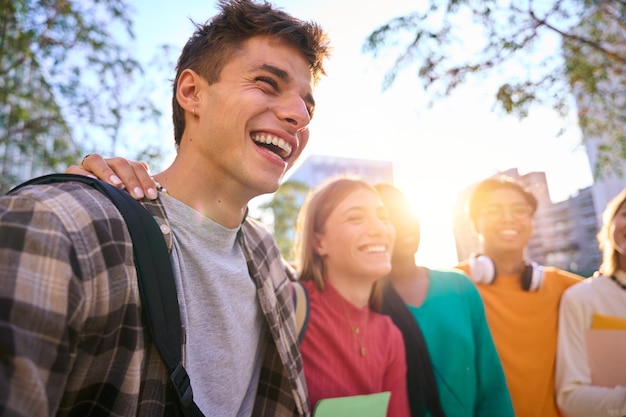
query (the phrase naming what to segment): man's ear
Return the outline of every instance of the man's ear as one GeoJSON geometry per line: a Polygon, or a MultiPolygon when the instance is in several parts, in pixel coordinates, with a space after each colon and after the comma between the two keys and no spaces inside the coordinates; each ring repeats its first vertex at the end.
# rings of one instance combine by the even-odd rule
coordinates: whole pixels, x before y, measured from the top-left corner
{"type": "Polygon", "coordinates": [[[471,227],[474,234],[478,240],[480,248],[480,252],[483,252],[484,250],[483,246],[484,242],[484,237],[481,224],[480,225],[480,220],[477,219],[474,223],[474,221],[471,222],[471,227]]]}
{"type": "Polygon", "coordinates": [[[194,71],[190,69],[185,69],[179,76],[176,93],[176,98],[180,106],[186,111],[195,115],[199,112],[202,80],[203,81],[202,77],[194,71]]]}

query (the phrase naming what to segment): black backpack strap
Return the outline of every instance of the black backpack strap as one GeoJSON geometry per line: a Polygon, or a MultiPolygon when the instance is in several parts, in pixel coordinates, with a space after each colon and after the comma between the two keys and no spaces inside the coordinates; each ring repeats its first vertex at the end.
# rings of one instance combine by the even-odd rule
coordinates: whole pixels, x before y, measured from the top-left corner
{"type": "Polygon", "coordinates": [[[436,417],[445,417],[436,381],[435,372],[421,328],[404,301],[386,278],[383,282],[383,301],[381,313],[389,315],[394,323],[400,330],[404,339],[407,364],[407,388],[410,393],[409,403],[412,416],[422,416],[427,414],[436,417]]]}
{"type": "Polygon", "coordinates": [[[102,181],[85,176],[69,174],[50,174],[27,181],[12,189],[9,194],[28,185],[41,184],[50,184],[62,182],[75,181],[90,185],[108,197],[118,209],[126,222],[132,240],[138,279],[138,284],[144,312],[148,320],[148,327],[157,348],[168,369],[170,385],[176,394],[183,415],[187,417],[199,417],[203,415],[194,402],[189,376],[182,364],[182,331],[177,293],[168,250],[160,228],[150,213],[138,202],[126,192],[102,181]]]}

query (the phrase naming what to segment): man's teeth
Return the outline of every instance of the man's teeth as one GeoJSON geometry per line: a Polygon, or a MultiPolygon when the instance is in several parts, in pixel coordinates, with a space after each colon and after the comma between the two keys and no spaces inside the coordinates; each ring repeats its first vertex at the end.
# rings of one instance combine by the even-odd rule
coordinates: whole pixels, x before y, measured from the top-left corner
{"type": "Polygon", "coordinates": [[[369,246],[366,248],[366,252],[371,253],[377,253],[386,252],[386,247],[382,245],[377,245],[379,246],[369,246]]]}
{"type": "Polygon", "coordinates": [[[283,157],[291,155],[292,148],[290,144],[285,141],[281,138],[269,135],[256,135],[252,137],[254,141],[264,144],[272,145],[278,147],[286,153],[283,157]]]}

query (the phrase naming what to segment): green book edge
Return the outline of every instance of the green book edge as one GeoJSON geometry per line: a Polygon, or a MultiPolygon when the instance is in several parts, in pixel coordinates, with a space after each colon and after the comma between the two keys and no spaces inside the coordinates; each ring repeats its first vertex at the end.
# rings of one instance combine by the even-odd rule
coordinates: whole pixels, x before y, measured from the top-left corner
{"type": "Polygon", "coordinates": [[[317,402],[314,409],[313,417],[386,417],[391,392],[387,391],[373,394],[349,396],[323,399],[317,402]]]}

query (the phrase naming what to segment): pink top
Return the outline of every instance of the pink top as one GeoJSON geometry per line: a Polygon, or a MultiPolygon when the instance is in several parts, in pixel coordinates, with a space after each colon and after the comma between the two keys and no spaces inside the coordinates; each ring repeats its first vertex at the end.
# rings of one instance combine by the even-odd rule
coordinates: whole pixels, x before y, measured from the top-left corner
{"type": "Polygon", "coordinates": [[[370,311],[368,307],[359,309],[346,300],[327,281],[325,291],[320,292],[311,281],[302,282],[308,292],[310,309],[309,321],[300,348],[302,354],[305,376],[312,410],[319,399],[345,396],[369,394],[386,391],[392,392],[387,416],[400,417],[410,416],[406,382],[406,367],[405,348],[400,330],[394,325],[389,317],[370,311]],[[359,327],[359,334],[355,335],[351,329],[351,325],[359,327]],[[360,355],[362,346],[365,350],[365,356],[360,355]]]}

